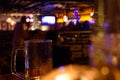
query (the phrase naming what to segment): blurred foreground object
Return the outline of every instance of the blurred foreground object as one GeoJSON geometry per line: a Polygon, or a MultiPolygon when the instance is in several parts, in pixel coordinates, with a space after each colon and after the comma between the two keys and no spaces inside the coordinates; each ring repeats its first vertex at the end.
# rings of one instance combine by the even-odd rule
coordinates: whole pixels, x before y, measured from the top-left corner
{"type": "Polygon", "coordinates": [[[57,69],[54,70],[42,78],[42,80],[101,80],[100,77],[100,75],[98,71],[97,70],[97,69],[90,67],[86,66],[74,65],[68,65],[66,66],[62,66],[57,69]]]}
{"type": "Polygon", "coordinates": [[[16,49],[14,54],[12,55],[11,62],[11,73],[19,78],[23,80],[38,80],[42,77],[40,76],[43,76],[52,70],[52,40],[28,40],[26,41],[25,42],[25,48],[18,48],[16,49]],[[25,68],[25,73],[23,75],[19,74],[19,72],[15,69],[17,69],[16,66],[17,61],[15,60],[17,60],[16,57],[18,54],[18,53],[20,50],[23,51],[24,55],[25,55],[24,60],[25,58],[24,64],[25,62],[24,70],[25,68]]]}

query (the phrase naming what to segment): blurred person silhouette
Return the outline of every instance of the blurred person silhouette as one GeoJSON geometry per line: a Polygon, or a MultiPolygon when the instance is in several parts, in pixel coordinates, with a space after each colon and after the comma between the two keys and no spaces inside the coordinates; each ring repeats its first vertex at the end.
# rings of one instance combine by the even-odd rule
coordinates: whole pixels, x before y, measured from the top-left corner
{"type": "Polygon", "coordinates": [[[13,48],[12,51],[12,55],[11,58],[14,58],[12,56],[15,55],[16,49],[18,53],[18,55],[16,56],[17,62],[16,67],[18,71],[23,71],[24,65],[24,56],[22,48],[23,50],[24,48],[24,41],[27,40],[28,36],[28,34],[27,36],[29,26],[28,26],[26,21],[27,17],[25,16],[23,16],[19,19],[21,20],[17,22],[14,28],[13,33],[13,40],[12,44],[13,48]]]}
{"type": "Polygon", "coordinates": [[[19,22],[17,22],[14,28],[13,33],[13,48],[19,48],[24,47],[24,40],[25,40],[27,36],[25,32],[25,30],[29,29],[27,27],[26,17],[27,18],[26,16],[22,16],[19,22]]]}
{"type": "Polygon", "coordinates": [[[90,28],[90,26],[89,21],[85,21],[84,23],[83,21],[83,25],[82,30],[89,30],[90,28]]]}

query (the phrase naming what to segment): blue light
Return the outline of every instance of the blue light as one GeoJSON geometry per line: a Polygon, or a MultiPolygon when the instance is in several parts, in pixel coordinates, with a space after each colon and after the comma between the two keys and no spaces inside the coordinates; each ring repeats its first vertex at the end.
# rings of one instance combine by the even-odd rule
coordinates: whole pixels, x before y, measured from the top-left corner
{"type": "Polygon", "coordinates": [[[43,16],[42,19],[42,23],[45,24],[55,24],[56,22],[55,16],[43,16]]]}

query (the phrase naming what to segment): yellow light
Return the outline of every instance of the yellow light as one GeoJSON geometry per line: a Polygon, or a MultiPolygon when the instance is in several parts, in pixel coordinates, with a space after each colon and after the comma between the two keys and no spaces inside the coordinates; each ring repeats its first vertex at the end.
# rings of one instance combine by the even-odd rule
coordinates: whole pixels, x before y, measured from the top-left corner
{"type": "Polygon", "coordinates": [[[81,16],[80,21],[83,21],[81,22],[85,21],[89,21],[93,18],[89,15],[83,15],[85,16],[81,16]]]}
{"type": "Polygon", "coordinates": [[[68,74],[59,74],[61,75],[56,76],[55,80],[71,80],[70,77],[70,75],[68,74]]]}
{"type": "Polygon", "coordinates": [[[16,24],[15,21],[11,21],[11,25],[15,25],[16,24]]]}
{"type": "Polygon", "coordinates": [[[50,26],[44,25],[43,24],[40,28],[41,31],[48,31],[50,28],[50,26]]]}
{"type": "Polygon", "coordinates": [[[68,18],[65,14],[63,18],[64,20],[64,22],[68,22],[68,18]]]}
{"type": "Polygon", "coordinates": [[[118,60],[116,56],[113,56],[112,61],[113,64],[116,65],[118,64],[118,60]]]}
{"type": "Polygon", "coordinates": [[[104,75],[107,75],[109,72],[109,68],[108,67],[104,67],[101,69],[101,73],[104,75]]]}
{"type": "Polygon", "coordinates": [[[29,19],[27,17],[26,22],[29,22],[29,19]]]}
{"type": "Polygon", "coordinates": [[[92,12],[91,11],[90,16],[93,16],[94,14],[94,12],[92,12]]]}
{"type": "Polygon", "coordinates": [[[57,20],[57,24],[58,23],[68,22],[68,18],[65,14],[62,18],[58,18],[57,20]]]}
{"type": "Polygon", "coordinates": [[[63,18],[58,18],[57,21],[57,23],[63,23],[63,21],[64,23],[63,18]]]}
{"type": "Polygon", "coordinates": [[[33,14],[30,14],[31,19],[33,16],[33,14]]]}
{"type": "Polygon", "coordinates": [[[31,22],[33,22],[35,20],[31,18],[30,21],[31,22]]]}
{"type": "Polygon", "coordinates": [[[9,23],[12,21],[11,18],[8,18],[6,21],[9,23]]]}

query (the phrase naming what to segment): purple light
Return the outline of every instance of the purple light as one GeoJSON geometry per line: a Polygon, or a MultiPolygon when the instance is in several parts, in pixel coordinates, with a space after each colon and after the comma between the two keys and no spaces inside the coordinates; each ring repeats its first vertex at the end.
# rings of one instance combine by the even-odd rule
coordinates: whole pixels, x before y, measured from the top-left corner
{"type": "Polygon", "coordinates": [[[88,22],[91,24],[94,24],[95,23],[94,19],[92,19],[88,22]]]}
{"type": "Polygon", "coordinates": [[[94,50],[94,46],[92,45],[90,45],[89,48],[90,50],[94,50]]]}
{"type": "Polygon", "coordinates": [[[107,63],[111,63],[111,61],[112,57],[109,55],[107,55],[106,58],[107,63]]]}
{"type": "Polygon", "coordinates": [[[79,18],[80,19],[78,14],[79,13],[78,9],[74,9],[74,15],[79,22],[79,18]]]}
{"type": "Polygon", "coordinates": [[[109,23],[104,23],[104,28],[108,28],[110,25],[109,23]]]}
{"type": "Polygon", "coordinates": [[[65,67],[64,66],[60,66],[59,69],[62,73],[65,69],[65,67]]]}
{"type": "Polygon", "coordinates": [[[78,9],[76,9],[75,8],[74,13],[78,13],[78,9]]]}

